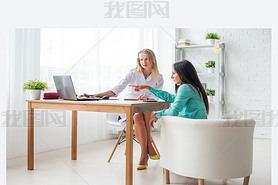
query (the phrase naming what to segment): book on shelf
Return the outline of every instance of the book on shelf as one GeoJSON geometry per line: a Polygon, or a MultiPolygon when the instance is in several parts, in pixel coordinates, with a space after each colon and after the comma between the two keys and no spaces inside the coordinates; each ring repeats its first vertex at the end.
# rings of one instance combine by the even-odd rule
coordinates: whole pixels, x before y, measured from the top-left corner
{"type": "Polygon", "coordinates": [[[190,45],[191,43],[191,41],[187,39],[183,39],[185,40],[178,40],[177,45],[177,46],[181,46],[190,45]]]}

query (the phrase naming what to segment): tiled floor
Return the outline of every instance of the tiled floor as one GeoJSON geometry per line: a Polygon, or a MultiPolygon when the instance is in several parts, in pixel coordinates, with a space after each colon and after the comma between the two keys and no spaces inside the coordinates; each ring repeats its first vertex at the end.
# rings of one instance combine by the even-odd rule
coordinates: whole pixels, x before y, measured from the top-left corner
{"type": "MultiPolygon", "coordinates": [[[[10,185],[109,185],[125,185],[125,158],[124,154],[125,148],[125,144],[119,146],[114,155],[110,163],[106,163],[116,141],[117,140],[108,140],[99,142],[78,146],[78,160],[74,161],[70,160],[70,148],[63,149],[35,155],[35,171],[30,171],[26,170],[26,157],[12,159],[7,161],[7,184],[10,185]]],[[[250,180],[250,185],[271,185],[271,140],[259,139],[254,139],[254,154],[253,173],[250,180]]],[[[139,157],[139,145],[134,142],[134,185],[163,185],[163,178],[162,169],[159,164],[159,161],[150,161],[147,170],[137,171],[136,167],[139,157]]],[[[180,176],[170,173],[171,184],[176,185],[197,185],[197,180],[180,176]]],[[[243,178],[224,181],[224,180],[205,180],[206,185],[241,185],[243,178]]],[[[153,133],[154,139],[159,148],[159,133],[153,133]]]]}

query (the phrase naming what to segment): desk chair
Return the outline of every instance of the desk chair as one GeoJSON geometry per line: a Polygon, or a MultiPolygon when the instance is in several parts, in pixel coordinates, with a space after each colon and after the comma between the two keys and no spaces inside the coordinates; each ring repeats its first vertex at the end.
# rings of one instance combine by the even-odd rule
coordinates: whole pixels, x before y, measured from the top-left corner
{"type": "MultiPolygon", "coordinates": [[[[117,113],[107,113],[106,118],[108,124],[115,127],[119,127],[123,128],[121,132],[119,137],[118,138],[113,150],[108,160],[108,162],[110,162],[113,156],[115,151],[118,146],[119,145],[126,141],[125,132],[126,134],[126,124],[123,124],[119,123],[119,114],[117,113]]],[[[151,136],[151,141],[154,147],[157,154],[160,155],[160,154],[156,146],[152,137],[151,136]]],[[[136,138],[134,133],[133,136],[133,140],[137,143],[139,144],[138,140],[136,138]]]]}

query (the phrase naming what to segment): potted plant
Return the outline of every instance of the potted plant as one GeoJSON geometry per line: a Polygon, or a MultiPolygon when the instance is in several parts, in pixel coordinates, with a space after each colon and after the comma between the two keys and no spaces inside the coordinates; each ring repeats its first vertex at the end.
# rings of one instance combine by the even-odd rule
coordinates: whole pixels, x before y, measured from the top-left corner
{"type": "Polygon", "coordinates": [[[44,90],[42,91],[49,89],[48,84],[47,86],[47,82],[43,82],[45,81],[34,79],[36,80],[29,80],[23,84],[23,90],[25,93],[28,89],[28,91],[30,95],[30,99],[33,100],[38,100],[40,99],[41,91],[44,90]]]}
{"type": "Polygon", "coordinates": [[[207,33],[206,35],[206,39],[209,44],[212,45],[215,43],[215,40],[219,40],[220,38],[217,33],[207,33]]]}
{"type": "Polygon", "coordinates": [[[208,97],[208,99],[210,102],[214,102],[215,90],[213,89],[206,89],[205,91],[208,97]]]}
{"type": "Polygon", "coordinates": [[[213,60],[209,60],[209,61],[205,63],[205,65],[208,71],[208,73],[214,73],[215,67],[215,61],[213,60]]]}

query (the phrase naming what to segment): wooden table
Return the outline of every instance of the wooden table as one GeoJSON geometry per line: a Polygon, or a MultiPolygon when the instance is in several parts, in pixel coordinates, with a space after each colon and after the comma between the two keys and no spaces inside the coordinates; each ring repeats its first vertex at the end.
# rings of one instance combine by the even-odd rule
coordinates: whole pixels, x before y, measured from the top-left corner
{"type": "Polygon", "coordinates": [[[127,118],[126,123],[126,185],[133,185],[133,114],[136,113],[143,112],[156,111],[168,108],[171,104],[167,102],[150,102],[134,101],[112,100],[90,101],[77,101],[55,100],[27,100],[28,104],[28,170],[34,170],[34,109],[45,109],[68,110],[72,110],[72,136],[71,157],[72,161],[77,159],[77,112],[80,111],[105,112],[120,113],[126,113],[127,118]]]}

